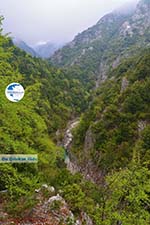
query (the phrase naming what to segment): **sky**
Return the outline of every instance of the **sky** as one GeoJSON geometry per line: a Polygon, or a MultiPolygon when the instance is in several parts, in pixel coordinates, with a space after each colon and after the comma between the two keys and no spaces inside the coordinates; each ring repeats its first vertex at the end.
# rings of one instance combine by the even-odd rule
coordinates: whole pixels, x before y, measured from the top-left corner
{"type": "Polygon", "coordinates": [[[123,4],[132,0],[0,0],[0,15],[3,15],[5,19],[3,23],[3,28],[5,33],[10,32],[12,37],[16,37],[24,41],[28,44],[32,46],[38,43],[43,43],[49,41],[56,43],[65,43],[71,41],[73,37],[84,30],[93,25],[104,15],[119,7],[123,4]]]}

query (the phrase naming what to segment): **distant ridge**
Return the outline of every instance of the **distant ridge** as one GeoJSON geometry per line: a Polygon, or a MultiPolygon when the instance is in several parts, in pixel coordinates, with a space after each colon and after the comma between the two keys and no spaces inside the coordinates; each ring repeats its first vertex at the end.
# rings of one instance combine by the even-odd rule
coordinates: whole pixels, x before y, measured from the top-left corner
{"type": "Polygon", "coordinates": [[[117,66],[123,58],[127,58],[132,55],[137,53],[141,48],[147,48],[150,44],[150,0],[143,0],[138,3],[125,6],[113,11],[112,13],[107,14],[100,19],[95,25],[91,27],[79,34],[69,43],[55,53],[50,59],[53,64],[57,66],[67,67],[72,66],[78,66],[82,71],[82,77],[84,74],[86,80],[89,81],[93,75],[97,84],[98,85],[107,78],[108,71],[117,66]]]}
{"type": "Polygon", "coordinates": [[[62,47],[62,45],[50,42],[50,41],[47,42],[42,44],[38,44],[33,47],[34,51],[42,58],[48,58],[52,56],[56,50],[57,50],[62,47]]]}
{"type": "Polygon", "coordinates": [[[14,45],[15,45],[26,52],[34,57],[38,57],[38,53],[37,55],[36,51],[34,51],[34,49],[28,45],[23,41],[17,38],[13,38],[13,41],[14,45]]]}

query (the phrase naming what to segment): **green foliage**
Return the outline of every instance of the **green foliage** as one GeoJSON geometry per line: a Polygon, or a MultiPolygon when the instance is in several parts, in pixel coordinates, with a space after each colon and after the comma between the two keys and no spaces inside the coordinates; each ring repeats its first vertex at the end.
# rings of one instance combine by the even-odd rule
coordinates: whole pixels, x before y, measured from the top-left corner
{"type": "MultiPolygon", "coordinates": [[[[1,77],[0,89],[0,153],[7,154],[38,154],[38,164],[0,164],[0,190],[7,189],[10,200],[10,204],[12,203],[17,204],[16,199],[20,199],[21,197],[32,196],[35,188],[44,182],[51,184],[56,181],[55,177],[59,176],[60,168],[57,163],[63,161],[63,150],[57,147],[53,142],[56,130],[59,129],[64,129],[71,115],[81,111],[84,107],[85,102],[88,94],[84,94],[86,89],[82,90],[82,85],[77,77],[70,76],[70,73],[53,67],[47,62],[41,59],[33,58],[13,45],[9,37],[0,34],[0,79],[1,77]],[[5,87],[12,82],[19,82],[25,87],[25,96],[21,101],[15,104],[7,100],[5,96],[5,87]],[[79,95],[82,100],[81,102],[79,99],[79,95]]],[[[2,18],[0,18],[0,26],[1,24],[2,18]]]]}
{"type": "Polygon", "coordinates": [[[142,133],[143,147],[145,150],[150,150],[150,125],[148,125],[144,130],[142,133]]]}
{"type": "Polygon", "coordinates": [[[149,179],[150,174],[148,169],[137,165],[132,165],[129,169],[125,169],[108,176],[106,180],[108,185],[107,194],[105,197],[105,206],[102,213],[103,217],[102,220],[102,224],[116,224],[120,221],[123,224],[148,224],[150,219],[149,211],[150,207],[149,191],[150,184],[149,179]]]}
{"type": "MultiPolygon", "coordinates": [[[[82,152],[83,147],[87,130],[90,129],[92,134],[92,149],[89,150],[88,154],[93,160],[98,167],[106,171],[109,171],[113,169],[126,167],[132,158],[134,148],[137,144],[139,138],[138,125],[139,120],[147,121],[147,125],[149,123],[150,103],[150,81],[148,72],[150,55],[148,48],[147,50],[142,52],[143,56],[139,55],[122,63],[113,72],[114,79],[105,81],[97,91],[96,89],[95,97],[89,108],[83,116],[79,125],[74,132],[75,138],[74,137],[73,149],[75,153],[79,155],[81,159],[85,158],[82,152]],[[122,76],[126,78],[129,82],[128,87],[123,91],[121,91],[122,76]],[[139,78],[139,73],[141,67],[144,75],[139,78]]],[[[142,138],[143,142],[143,146],[140,148],[149,148],[148,138],[148,132],[145,131],[147,134],[143,134],[142,138]]],[[[147,156],[148,158],[148,150],[147,152],[147,156]]],[[[144,152],[140,154],[144,155],[144,152]]]]}
{"type": "Polygon", "coordinates": [[[59,210],[62,204],[62,202],[61,201],[55,200],[55,202],[54,200],[50,206],[50,210],[55,210],[53,211],[59,210]]]}
{"type": "MultiPolygon", "coordinates": [[[[150,148],[150,128],[149,123],[150,103],[149,86],[150,88],[149,70],[150,54],[149,49],[142,52],[140,56],[134,57],[124,62],[109,75],[115,79],[104,82],[101,86],[95,93],[94,99],[89,108],[83,115],[80,123],[74,132],[74,136],[73,150],[80,158],[81,162],[87,163],[87,160],[92,160],[98,168],[107,174],[105,186],[99,192],[95,192],[97,200],[93,204],[98,203],[94,211],[91,209],[87,210],[90,215],[93,219],[95,224],[99,225],[103,224],[106,225],[110,224],[114,225],[119,224],[149,224],[150,219],[149,212],[150,208],[149,189],[150,186],[149,179],[150,174],[148,168],[150,160],[150,156],[149,152],[150,148]],[[86,133],[90,128],[92,135],[92,148],[87,151],[89,152],[82,151],[85,141],[86,133]],[[122,92],[121,88],[122,78],[125,77],[129,82],[128,86],[122,92]],[[144,125],[141,131],[139,128],[139,124],[140,120],[144,125]]],[[[84,188],[84,190],[88,197],[90,193],[84,188]]],[[[95,199],[95,195],[91,195],[92,200],[95,199]]],[[[92,201],[89,205],[93,205],[92,201]]]]}
{"type": "Polygon", "coordinates": [[[35,196],[30,196],[32,197],[27,196],[29,197],[22,197],[19,199],[18,200],[9,202],[10,203],[5,206],[5,210],[11,215],[15,217],[20,217],[22,216],[23,218],[24,214],[24,211],[29,210],[30,210],[34,207],[37,202],[37,199],[36,201],[35,196]]]}
{"type": "Polygon", "coordinates": [[[71,184],[73,185],[68,185],[64,188],[63,193],[64,193],[64,197],[68,202],[70,206],[74,213],[79,213],[83,208],[85,199],[85,195],[84,193],[78,184],[71,184]]]}
{"type": "MultiPolygon", "coordinates": [[[[68,65],[74,61],[74,65],[67,68],[60,69],[52,67],[47,61],[32,57],[14,46],[10,38],[1,34],[2,30],[0,28],[0,76],[1,80],[0,87],[0,153],[11,154],[38,154],[38,164],[0,164],[0,191],[7,188],[8,212],[21,215],[21,212],[35,205],[34,189],[40,187],[43,182],[55,186],[56,190],[62,190],[62,194],[73,212],[78,216],[83,210],[91,217],[96,225],[103,225],[130,224],[147,225],[149,221],[149,189],[150,185],[149,180],[150,173],[147,166],[149,165],[150,135],[149,117],[150,113],[150,83],[149,72],[150,50],[143,51],[137,56],[125,61],[112,71],[110,67],[109,79],[105,82],[95,91],[91,91],[94,87],[100,59],[106,64],[111,65],[121,51],[128,46],[132,47],[128,52],[135,53],[134,47],[138,39],[131,38],[118,39],[116,44],[116,32],[126,18],[120,18],[119,14],[117,18],[113,17],[112,25],[106,20],[109,30],[105,23],[97,23],[93,33],[91,29],[84,33],[85,37],[87,33],[94,39],[89,48],[82,35],[77,36],[75,50],[66,46],[62,51],[63,57],[62,65],[68,65]],[[95,184],[84,180],[81,174],[72,175],[65,167],[63,160],[64,150],[54,144],[56,130],[62,131],[70,118],[77,116],[82,112],[79,126],[74,131],[74,141],[72,149],[78,157],[80,163],[93,160],[96,168],[101,170],[106,176],[105,183],[99,187],[95,184]],[[25,88],[26,93],[22,101],[15,104],[7,100],[4,94],[6,85],[15,81],[21,83],[25,88]],[[83,149],[86,136],[90,129],[92,148],[85,153],[83,149]],[[121,91],[121,85],[123,76],[129,81],[128,87],[121,91]],[[103,33],[101,40],[95,40],[97,33],[97,27],[102,29],[103,33]],[[142,131],[137,128],[140,120],[144,121],[145,126],[142,131]],[[110,43],[106,47],[106,41],[110,43]],[[89,109],[84,112],[88,105],[89,109]]],[[[60,207],[59,202],[55,202],[51,209],[56,210],[60,207]]],[[[0,26],[3,19],[0,18],[0,26]]],[[[46,191],[45,197],[49,196],[46,191]]]]}

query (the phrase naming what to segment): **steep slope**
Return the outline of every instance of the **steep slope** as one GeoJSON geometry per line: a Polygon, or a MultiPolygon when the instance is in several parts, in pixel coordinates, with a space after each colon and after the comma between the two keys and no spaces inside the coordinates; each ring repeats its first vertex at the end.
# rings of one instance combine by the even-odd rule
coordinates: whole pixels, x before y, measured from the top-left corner
{"type": "MultiPolygon", "coordinates": [[[[78,160],[78,166],[86,178],[102,186],[101,192],[103,196],[100,202],[100,207],[98,207],[99,215],[96,224],[144,224],[148,225],[150,220],[150,213],[149,215],[150,205],[149,191],[150,183],[149,181],[150,151],[150,67],[150,48],[129,59],[124,61],[107,76],[112,79],[108,79],[96,90],[94,99],[89,108],[82,116],[79,125],[74,131],[74,137],[71,149],[69,150],[78,160]]],[[[71,156],[69,160],[74,160],[71,156]]]]}
{"type": "Polygon", "coordinates": [[[63,66],[75,64],[79,64],[80,60],[86,56],[86,55],[91,53],[91,55],[96,51],[96,47],[100,47],[97,50],[96,55],[100,51],[104,52],[102,51],[106,48],[107,42],[118,29],[126,19],[126,16],[125,16],[118,14],[110,13],[102,18],[96,25],[81,33],[76,36],[74,40],[63,48],[56,52],[52,58],[52,62],[59,65],[59,66],[63,66]],[[99,43],[99,46],[95,46],[98,45],[99,43]]]}
{"type": "Polygon", "coordinates": [[[49,42],[48,42],[44,44],[39,44],[35,46],[34,45],[34,50],[37,54],[38,55],[42,58],[48,58],[52,56],[56,50],[57,50],[62,47],[62,45],[56,44],[49,42]]]}
{"type": "Polygon", "coordinates": [[[28,52],[31,56],[38,57],[39,55],[35,52],[37,51],[33,51],[35,50],[29,46],[23,41],[19,39],[15,38],[13,40],[14,45],[15,45],[26,52],[27,54],[28,52]]]}
{"type": "Polygon", "coordinates": [[[0,154],[38,154],[39,159],[38,164],[32,164],[25,163],[21,164],[9,163],[0,163],[0,194],[1,204],[5,198],[5,200],[8,211],[22,213],[18,211],[25,208],[28,204],[31,206],[35,202],[32,197],[34,189],[42,182],[46,182],[46,175],[48,178],[48,173],[57,174],[58,170],[56,163],[56,159],[62,157],[61,149],[55,146],[50,137],[49,125],[45,122],[48,120],[48,111],[51,110],[50,105],[47,101],[46,95],[44,96],[42,92],[42,82],[40,78],[40,72],[37,76],[32,77],[33,71],[37,72],[34,68],[38,68],[38,62],[33,60],[29,55],[14,46],[9,38],[4,37],[0,34],[0,76],[1,77],[0,90],[0,154]],[[18,82],[23,85],[26,91],[24,99],[16,104],[9,101],[5,96],[5,89],[8,84],[13,82],[18,82]],[[23,72],[23,66],[26,67],[26,73],[23,72]],[[23,203],[18,204],[21,198],[23,203]],[[6,189],[6,195],[2,193],[6,189]],[[34,69],[31,74],[32,65],[34,69]],[[60,155],[55,153],[58,151],[60,155]],[[47,157],[51,154],[51,158],[47,157]]]}
{"type": "MultiPolygon", "coordinates": [[[[43,223],[62,224],[78,224],[103,225],[110,224],[114,225],[123,224],[129,224],[148,225],[150,220],[150,194],[149,166],[150,158],[149,152],[150,148],[150,63],[149,34],[149,1],[142,1],[138,6],[135,14],[130,15],[111,14],[105,17],[104,22],[108,22],[109,31],[104,23],[99,22],[103,32],[95,30],[95,33],[89,34],[92,40],[88,55],[85,50],[79,59],[72,48],[73,61],[66,65],[73,64],[69,68],[57,69],[53,67],[46,61],[32,57],[14,46],[9,38],[0,35],[0,75],[1,79],[0,88],[0,152],[12,154],[23,153],[38,153],[39,159],[38,165],[28,164],[0,164],[0,223],[7,225],[14,221],[15,224],[26,223],[38,224],[43,223]],[[68,120],[72,119],[82,113],[78,127],[72,131],[74,136],[71,148],[65,151],[54,144],[59,136],[59,141],[63,139],[63,130],[66,126],[68,120]],[[5,88],[9,83],[15,81],[19,82],[24,86],[26,93],[22,101],[15,104],[8,101],[4,94],[5,88]],[[79,173],[72,175],[66,170],[64,162],[64,155],[68,150],[74,155],[80,167],[79,173]],[[9,219],[7,224],[5,219],[6,211],[11,215],[23,217],[15,220],[9,219]],[[93,92],[94,81],[99,78],[105,81],[93,92]],[[86,180],[82,177],[82,172],[85,176],[86,180]]],[[[81,43],[81,52],[86,46],[90,46],[85,33],[85,40],[78,40],[79,52],[81,43]]]]}
{"type": "MultiPolygon", "coordinates": [[[[94,26],[76,36],[74,40],[53,55],[50,61],[56,65],[63,66],[78,66],[86,74],[87,70],[91,77],[94,73],[94,78],[98,87],[101,81],[105,80],[107,76],[107,72],[118,65],[121,59],[129,56],[135,54],[140,50],[138,49],[145,47],[149,45],[150,18],[149,9],[150,11],[150,6],[148,1],[140,1],[135,10],[135,11],[129,14],[127,12],[126,14],[118,11],[115,11],[105,16],[94,26]]],[[[87,77],[88,80],[88,74],[87,77]]]]}
{"type": "Polygon", "coordinates": [[[64,179],[60,179],[60,173],[65,174],[64,154],[64,150],[56,145],[56,138],[55,132],[60,133],[60,137],[56,137],[60,139],[64,136],[62,132],[66,125],[69,119],[72,118],[84,108],[84,103],[77,98],[85,99],[86,95],[84,88],[80,82],[74,77],[72,77],[64,71],[53,67],[45,61],[38,58],[33,58],[25,52],[14,46],[10,38],[0,34],[0,76],[1,80],[0,85],[0,154],[38,154],[38,164],[18,163],[0,163],[0,224],[1,222],[1,202],[5,210],[12,214],[20,216],[25,213],[26,208],[30,209],[36,202],[34,190],[44,183],[58,187],[58,182],[61,189],[64,179]],[[25,96],[20,102],[14,103],[9,101],[5,96],[5,89],[11,82],[18,82],[22,84],[25,89],[25,96]]]}
{"type": "Polygon", "coordinates": [[[92,159],[94,165],[105,173],[113,169],[117,169],[126,167],[133,157],[138,157],[138,153],[141,161],[144,159],[149,160],[149,136],[148,134],[150,126],[150,97],[149,93],[150,81],[149,77],[150,69],[150,49],[145,50],[147,51],[142,52],[137,56],[127,60],[118,66],[109,76],[114,78],[109,79],[102,84],[95,93],[95,97],[93,102],[82,118],[79,126],[75,133],[74,144],[73,149],[83,163],[84,162],[87,166],[88,161],[92,159]]]}

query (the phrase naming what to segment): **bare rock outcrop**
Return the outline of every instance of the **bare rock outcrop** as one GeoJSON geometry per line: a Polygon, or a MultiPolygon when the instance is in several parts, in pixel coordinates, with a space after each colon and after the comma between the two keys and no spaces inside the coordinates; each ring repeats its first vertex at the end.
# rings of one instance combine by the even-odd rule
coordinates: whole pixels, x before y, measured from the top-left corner
{"type": "Polygon", "coordinates": [[[124,92],[127,88],[129,84],[129,82],[127,78],[125,77],[123,77],[121,87],[121,93],[124,92]]]}

